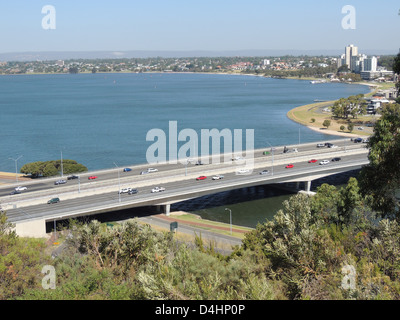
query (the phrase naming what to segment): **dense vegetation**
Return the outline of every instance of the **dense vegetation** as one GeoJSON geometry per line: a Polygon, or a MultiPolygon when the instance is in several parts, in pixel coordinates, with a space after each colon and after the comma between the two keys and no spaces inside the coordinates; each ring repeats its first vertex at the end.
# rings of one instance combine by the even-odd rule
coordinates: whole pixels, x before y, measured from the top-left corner
{"type": "Polygon", "coordinates": [[[360,115],[364,115],[367,113],[366,106],[366,101],[363,94],[358,94],[360,95],[351,96],[347,98],[341,98],[335,102],[332,108],[332,112],[335,117],[338,118],[348,119],[349,115],[356,119],[360,115]]]}
{"type": "Polygon", "coordinates": [[[0,220],[0,299],[119,299],[169,299],[174,300],[193,299],[247,299],[256,300],[322,299],[400,300],[400,223],[399,202],[396,193],[400,186],[398,157],[400,141],[400,105],[392,105],[385,108],[375,128],[375,134],[370,140],[370,165],[363,169],[359,179],[351,178],[346,186],[339,189],[327,184],[320,185],[315,196],[298,194],[285,201],[272,220],[258,225],[256,229],[246,235],[242,245],[227,256],[217,253],[211,244],[207,245],[198,237],[194,248],[186,244],[177,242],[169,232],[160,233],[134,220],[111,227],[95,221],[83,225],[75,223],[70,227],[64,250],[57,257],[51,258],[44,240],[21,239],[13,233],[3,213],[0,220]],[[56,288],[48,290],[42,288],[43,275],[40,271],[44,265],[54,266],[56,273],[56,288]]]}
{"type": "Polygon", "coordinates": [[[77,225],[71,229],[67,249],[53,260],[46,256],[44,241],[20,239],[3,227],[0,239],[0,299],[220,299],[400,299],[400,245],[398,236],[400,227],[396,219],[378,219],[369,206],[370,196],[364,197],[360,194],[357,179],[351,178],[347,186],[339,190],[329,185],[322,185],[314,197],[299,194],[290,198],[272,220],[260,225],[246,236],[242,248],[238,248],[229,256],[222,256],[209,247],[204,247],[199,237],[196,250],[175,241],[170,233],[158,233],[133,221],[111,227],[94,221],[86,225],[77,225]],[[43,276],[40,271],[44,264],[51,264],[56,269],[56,289],[46,291],[40,286],[43,276]],[[349,275],[346,268],[354,269],[354,278],[346,282],[349,275]]]}
{"type": "Polygon", "coordinates": [[[20,172],[24,174],[30,175],[35,178],[36,177],[49,177],[59,175],[62,170],[64,174],[68,174],[79,173],[89,171],[84,165],[78,163],[74,160],[65,159],[61,163],[61,160],[47,161],[42,162],[42,161],[35,162],[26,164],[21,168],[20,172]]]}

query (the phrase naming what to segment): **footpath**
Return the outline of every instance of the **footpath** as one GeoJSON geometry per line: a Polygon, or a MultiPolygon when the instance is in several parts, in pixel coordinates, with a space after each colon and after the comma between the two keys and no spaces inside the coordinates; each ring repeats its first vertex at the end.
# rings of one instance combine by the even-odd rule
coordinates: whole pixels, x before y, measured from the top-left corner
{"type": "MultiPolygon", "coordinates": [[[[220,226],[204,222],[197,222],[180,219],[178,217],[178,219],[174,216],[167,216],[163,214],[159,214],[154,216],[157,217],[166,221],[171,222],[177,222],[186,225],[188,225],[196,227],[202,227],[204,228],[217,230],[226,231],[230,232],[230,227],[228,227],[220,226]]],[[[242,229],[238,229],[233,226],[232,227],[232,232],[237,233],[241,233],[243,234],[248,232],[250,232],[242,229]]]]}

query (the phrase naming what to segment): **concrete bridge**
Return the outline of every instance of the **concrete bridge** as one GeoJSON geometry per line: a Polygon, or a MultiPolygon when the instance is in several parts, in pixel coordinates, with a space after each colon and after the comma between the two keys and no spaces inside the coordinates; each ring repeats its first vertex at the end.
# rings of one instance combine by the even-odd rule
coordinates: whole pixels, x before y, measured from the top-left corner
{"type": "Polygon", "coordinates": [[[120,168],[87,173],[80,175],[80,179],[72,180],[64,185],[57,186],[53,183],[61,177],[29,182],[19,184],[29,189],[18,195],[9,195],[14,186],[0,187],[0,202],[2,209],[6,210],[9,221],[15,224],[17,233],[21,236],[42,237],[46,235],[45,223],[102,213],[108,213],[136,207],[156,206],[168,216],[171,204],[207,195],[246,187],[293,182],[304,182],[306,187],[304,192],[310,193],[312,181],[327,176],[360,168],[368,163],[368,151],[364,144],[355,143],[347,139],[328,141],[336,147],[331,148],[325,147],[317,148],[317,142],[293,146],[286,146],[286,151],[296,148],[298,152],[283,153],[284,147],[267,148],[254,151],[254,156],[251,170],[247,172],[239,170],[246,167],[246,159],[215,162],[215,158],[224,159],[224,155],[214,156],[209,165],[196,165],[192,163],[178,164],[170,164],[166,163],[151,165],[158,172],[139,174],[149,168],[148,164],[131,166],[132,171],[125,172],[120,168]],[[124,188],[134,188],[138,190],[136,195],[120,194],[118,191],[124,188]],[[60,199],[60,203],[49,205],[46,201],[56,197],[60,199]],[[156,187],[164,187],[165,191],[157,193],[150,192],[156,187]],[[217,180],[211,178],[216,175],[224,175],[223,179],[217,180]],[[195,180],[200,176],[207,176],[206,180],[195,180]],[[321,160],[329,160],[328,164],[320,165],[321,160]],[[88,176],[97,176],[96,180],[88,180],[88,176]],[[259,174],[264,170],[268,170],[268,174],[259,174]],[[293,164],[293,168],[285,168],[289,164],[293,164]],[[312,159],[318,160],[313,163],[308,163],[312,159]],[[264,151],[268,151],[269,155],[263,155],[264,151]],[[331,160],[339,157],[340,161],[331,160]]]}

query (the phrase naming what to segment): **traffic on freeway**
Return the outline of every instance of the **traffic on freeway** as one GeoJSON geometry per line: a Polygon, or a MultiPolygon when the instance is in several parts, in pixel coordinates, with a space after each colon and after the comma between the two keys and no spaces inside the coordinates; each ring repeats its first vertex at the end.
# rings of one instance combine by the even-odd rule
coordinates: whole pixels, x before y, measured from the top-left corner
{"type": "MultiPolygon", "coordinates": [[[[121,181],[133,178],[136,182],[151,178],[158,175],[165,175],[174,171],[177,174],[195,172],[199,172],[199,178],[202,174],[201,169],[206,167],[204,159],[196,162],[194,159],[188,160],[186,164],[159,164],[148,167],[145,165],[138,165],[122,168],[112,169],[86,173],[78,175],[72,175],[65,177],[59,177],[33,180],[22,185],[13,185],[0,186],[0,198],[7,196],[16,196],[25,194],[31,192],[47,190],[51,191],[54,190],[61,191],[67,188],[69,189],[73,186],[82,190],[92,188],[97,182],[101,183],[112,182],[118,179],[121,181]]],[[[339,151],[350,151],[365,148],[365,144],[356,142],[349,139],[343,139],[322,143],[308,143],[295,148],[283,146],[283,147],[266,148],[254,151],[254,164],[262,162],[287,158],[295,159],[301,155],[312,152],[319,153],[327,153],[339,151]]],[[[240,165],[245,162],[245,158],[238,156],[231,157],[231,163],[224,163],[224,155],[220,155],[219,159],[221,168],[228,167],[234,165],[238,166],[237,171],[238,174],[247,174],[246,168],[240,168],[240,165]]],[[[216,157],[214,156],[208,161],[214,165],[216,157]]],[[[310,161],[318,160],[310,158],[310,161]]],[[[287,165],[295,165],[288,162],[287,165]]],[[[317,159],[321,161],[326,159],[317,159]]]]}
{"type": "MultiPolygon", "coordinates": [[[[108,192],[101,194],[84,196],[71,199],[63,199],[61,192],[58,197],[44,198],[43,203],[25,207],[20,207],[8,210],[7,215],[11,222],[41,217],[60,215],[67,215],[76,211],[86,209],[89,211],[101,206],[108,206],[117,208],[118,206],[131,203],[138,206],[142,203],[151,204],[154,200],[153,204],[173,196],[177,199],[180,194],[188,194],[192,193],[200,197],[202,192],[210,194],[223,191],[227,188],[233,189],[243,187],[252,183],[265,184],[269,180],[275,182],[279,182],[279,177],[283,177],[289,174],[299,174],[311,172],[317,173],[324,170],[345,168],[355,166],[362,161],[366,165],[367,157],[365,153],[342,156],[340,161],[333,161],[332,157],[319,159],[315,157],[299,162],[295,163],[289,172],[285,164],[276,164],[273,168],[268,160],[264,168],[258,168],[252,172],[245,174],[237,174],[235,171],[223,174],[223,179],[212,179],[213,175],[207,175],[206,165],[201,169],[205,172],[203,176],[211,178],[203,179],[201,183],[196,182],[196,179],[191,178],[175,181],[171,178],[169,182],[167,177],[163,178],[164,183],[160,183],[160,179],[155,174],[147,186],[138,187],[133,179],[131,189],[126,192],[108,192]],[[319,165],[324,161],[330,161],[325,165],[319,165]],[[55,198],[59,200],[49,203],[48,202],[55,198]],[[316,159],[317,162],[308,162],[312,159],[316,159]],[[134,192],[128,192],[134,190],[134,192]]],[[[118,181],[114,186],[118,187],[118,181]]]]}

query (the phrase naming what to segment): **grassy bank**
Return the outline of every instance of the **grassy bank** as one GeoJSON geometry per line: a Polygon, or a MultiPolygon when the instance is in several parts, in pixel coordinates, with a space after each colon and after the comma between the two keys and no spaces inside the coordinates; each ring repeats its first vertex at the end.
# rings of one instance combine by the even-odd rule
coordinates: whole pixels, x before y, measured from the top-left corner
{"type": "MultiPolygon", "coordinates": [[[[360,116],[356,119],[334,119],[331,112],[325,111],[335,103],[335,100],[332,101],[320,102],[297,107],[291,110],[287,113],[287,117],[291,120],[306,126],[313,130],[326,134],[351,137],[364,136],[370,136],[373,132],[373,127],[366,127],[366,123],[375,121],[380,116],[368,115],[360,116]],[[329,128],[325,128],[322,123],[326,120],[330,120],[331,124],[329,128]],[[349,131],[347,127],[351,122],[354,126],[353,131],[349,131]],[[341,130],[342,125],[345,129],[341,130]],[[357,129],[359,128],[364,128],[361,130],[357,129]]],[[[372,95],[379,90],[385,90],[393,87],[393,84],[383,83],[384,84],[374,85],[374,89],[369,93],[365,95],[367,97],[372,95]]],[[[368,83],[357,83],[359,84],[372,86],[368,83]]]]}

